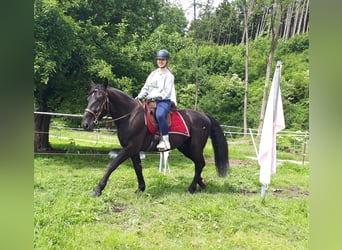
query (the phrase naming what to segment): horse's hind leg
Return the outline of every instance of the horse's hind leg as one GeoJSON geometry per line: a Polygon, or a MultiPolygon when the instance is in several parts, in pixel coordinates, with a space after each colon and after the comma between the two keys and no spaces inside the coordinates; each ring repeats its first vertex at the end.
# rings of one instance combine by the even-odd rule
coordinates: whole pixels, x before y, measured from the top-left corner
{"type": "Polygon", "coordinates": [[[131,157],[131,158],[134,168],[137,178],[138,184],[138,188],[135,192],[135,193],[139,193],[144,191],[146,187],[145,184],[144,178],[142,173],[142,169],[140,156],[139,153],[135,155],[131,157]]]}
{"type": "Polygon", "coordinates": [[[205,188],[206,186],[206,185],[203,181],[203,179],[201,175],[202,173],[203,167],[204,169],[205,163],[204,158],[202,157],[203,159],[200,159],[194,160],[195,166],[195,174],[193,180],[188,189],[189,193],[194,193],[196,190],[196,185],[198,184],[201,186],[199,187],[205,188]]]}
{"type": "Polygon", "coordinates": [[[194,150],[190,149],[195,147],[191,147],[188,145],[183,145],[182,147],[178,148],[183,154],[194,162],[195,166],[195,174],[193,180],[188,189],[189,193],[193,194],[196,190],[196,186],[198,183],[200,187],[205,188],[206,184],[203,180],[202,175],[201,177],[202,171],[205,165],[205,161],[203,155],[203,149],[201,150],[198,148],[194,150]]]}

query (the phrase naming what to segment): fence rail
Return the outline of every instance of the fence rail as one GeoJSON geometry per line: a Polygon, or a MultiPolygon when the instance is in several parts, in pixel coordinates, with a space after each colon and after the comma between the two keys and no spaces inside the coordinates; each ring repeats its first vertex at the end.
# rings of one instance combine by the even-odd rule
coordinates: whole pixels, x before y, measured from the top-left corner
{"type": "MultiPolygon", "coordinates": [[[[84,131],[80,126],[76,127],[64,126],[56,125],[53,118],[50,125],[49,138],[59,140],[60,142],[83,143],[93,145],[103,144],[108,145],[113,145],[113,147],[120,146],[116,134],[116,129],[111,126],[107,126],[108,120],[112,118],[106,116],[106,119],[91,133],[84,131]]],[[[278,142],[286,144],[286,150],[295,154],[301,154],[303,158],[307,158],[308,152],[309,131],[295,131],[283,130],[277,134],[278,142]]],[[[257,151],[257,145],[261,139],[258,136],[258,129],[249,128],[250,133],[247,134],[243,133],[244,129],[241,127],[225,125],[221,125],[222,128],[227,139],[230,144],[234,144],[241,143],[250,145],[253,151],[257,151]]],[[[55,117],[63,117],[67,119],[81,118],[83,115],[75,114],[52,113],[44,112],[34,112],[34,114],[45,115],[49,115],[55,117]]],[[[40,131],[36,131],[33,133],[47,133],[40,131]]]]}

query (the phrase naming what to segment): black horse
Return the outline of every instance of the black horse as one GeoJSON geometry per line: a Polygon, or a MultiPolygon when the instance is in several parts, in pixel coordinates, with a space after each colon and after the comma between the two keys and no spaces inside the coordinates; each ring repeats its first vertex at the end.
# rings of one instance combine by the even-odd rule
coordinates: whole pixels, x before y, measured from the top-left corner
{"type": "MultiPolygon", "coordinates": [[[[103,84],[96,84],[91,81],[91,89],[88,98],[88,105],[83,116],[82,125],[85,130],[92,130],[105,115],[109,114],[115,122],[117,129],[118,137],[122,148],[117,155],[108,165],[105,174],[93,191],[92,197],[99,196],[105,187],[112,172],[122,163],[129,158],[131,158],[137,178],[138,184],[137,193],[145,190],[145,185],[139,151],[158,151],[156,147],[159,141],[159,136],[149,132],[146,124],[145,109],[143,104],[122,91],[108,86],[108,80],[106,79],[103,84]]],[[[192,182],[188,189],[189,193],[195,193],[197,183],[200,187],[205,188],[206,184],[201,176],[202,171],[205,165],[203,150],[210,134],[214,151],[216,168],[219,176],[223,177],[227,175],[229,166],[228,153],[228,145],[223,132],[218,122],[213,118],[203,113],[196,111],[187,109],[185,110],[178,110],[188,127],[189,132],[189,136],[185,136],[180,134],[169,134],[170,139],[171,149],[176,148],[195,163],[195,174],[192,182]]]]}

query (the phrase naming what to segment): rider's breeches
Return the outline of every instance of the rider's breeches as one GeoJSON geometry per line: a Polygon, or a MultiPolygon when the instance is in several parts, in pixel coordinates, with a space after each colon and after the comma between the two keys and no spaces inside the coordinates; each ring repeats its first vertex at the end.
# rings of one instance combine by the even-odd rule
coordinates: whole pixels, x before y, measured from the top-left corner
{"type": "Polygon", "coordinates": [[[167,135],[168,133],[168,126],[166,118],[167,115],[170,110],[171,106],[171,101],[169,100],[164,100],[162,101],[157,101],[156,112],[156,118],[158,122],[159,128],[160,131],[162,135],[167,135]]]}

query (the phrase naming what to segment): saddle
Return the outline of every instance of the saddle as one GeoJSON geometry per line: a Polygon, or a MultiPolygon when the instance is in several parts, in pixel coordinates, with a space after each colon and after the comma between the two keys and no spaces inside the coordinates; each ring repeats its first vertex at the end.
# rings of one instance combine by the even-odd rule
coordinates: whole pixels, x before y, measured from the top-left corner
{"type": "MultiPolygon", "coordinates": [[[[177,107],[174,102],[171,102],[171,107],[170,111],[167,115],[166,119],[167,119],[169,133],[181,134],[182,135],[189,137],[190,135],[188,128],[181,114],[177,111],[177,107]]],[[[145,114],[147,127],[150,133],[153,134],[158,135],[160,134],[155,114],[156,114],[156,102],[154,101],[146,101],[145,104],[145,114]]]]}
{"type": "MultiPolygon", "coordinates": [[[[152,100],[148,100],[147,102],[146,100],[145,107],[146,111],[149,115],[149,118],[154,128],[155,128],[158,130],[159,130],[158,125],[158,123],[156,119],[156,108],[157,104],[156,101],[152,100]]],[[[172,100],[171,102],[171,108],[166,117],[167,122],[169,129],[171,126],[171,112],[173,112],[177,110],[177,108],[174,102],[172,100]]]]}

